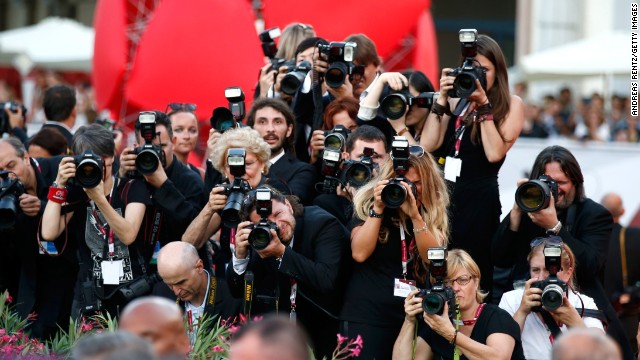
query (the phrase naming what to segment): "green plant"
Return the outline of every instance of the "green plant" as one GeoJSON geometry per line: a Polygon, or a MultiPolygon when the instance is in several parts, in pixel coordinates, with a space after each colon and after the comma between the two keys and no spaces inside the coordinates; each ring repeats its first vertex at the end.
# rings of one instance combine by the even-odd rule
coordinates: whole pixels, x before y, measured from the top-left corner
{"type": "Polygon", "coordinates": [[[0,295],[0,358],[12,358],[20,356],[39,355],[43,355],[48,352],[44,345],[36,339],[31,339],[24,330],[28,324],[28,322],[34,318],[33,314],[25,319],[19,316],[11,303],[12,299],[9,293],[6,291],[0,295]]]}
{"type": "Polygon", "coordinates": [[[57,357],[68,358],[76,342],[81,338],[90,334],[97,333],[101,333],[105,331],[112,332],[116,331],[118,326],[117,320],[113,318],[107,312],[106,316],[101,314],[97,314],[88,318],[83,317],[79,322],[73,319],[70,320],[68,329],[61,329],[52,340],[47,343],[49,352],[57,357]]]}

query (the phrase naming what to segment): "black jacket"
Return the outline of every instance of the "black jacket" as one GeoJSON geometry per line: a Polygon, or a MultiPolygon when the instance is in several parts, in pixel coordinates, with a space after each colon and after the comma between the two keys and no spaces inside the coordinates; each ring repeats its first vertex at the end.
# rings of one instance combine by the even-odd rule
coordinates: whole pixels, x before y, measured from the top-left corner
{"type": "Polygon", "coordinates": [[[278,179],[290,188],[290,193],[299,197],[303,204],[310,204],[313,198],[314,192],[314,185],[317,180],[317,176],[315,168],[310,164],[300,161],[291,153],[285,151],[285,154],[272,165],[270,166],[268,175],[270,179],[278,179]]]}
{"type": "Polygon", "coordinates": [[[73,134],[65,127],[56,122],[50,121],[43,125],[41,129],[48,128],[52,128],[57,130],[66,138],[67,142],[67,149],[71,149],[72,145],[72,142],[73,134]]]}

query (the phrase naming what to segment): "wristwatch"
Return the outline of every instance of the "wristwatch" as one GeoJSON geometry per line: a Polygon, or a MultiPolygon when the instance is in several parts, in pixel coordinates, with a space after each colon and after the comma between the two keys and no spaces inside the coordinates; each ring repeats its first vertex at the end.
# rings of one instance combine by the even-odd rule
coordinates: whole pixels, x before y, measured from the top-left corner
{"type": "Polygon", "coordinates": [[[379,218],[383,218],[383,214],[381,213],[379,214],[374,211],[373,207],[372,206],[369,210],[369,217],[379,218]]]}
{"type": "Polygon", "coordinates": [[[558,235],[558,234],[561,230],[562,229],[562,225],[561,221],[557,221],[559,222],[553,227],[549,229],[547,229],[547,233],[553,233],[554,235],[558,235]]]}
{"type": "Polygon", "coordinates": [[[63,189],[66,187],[58,185],[55,181],[54,181],[51,186],[52,187],[63,189]]]}

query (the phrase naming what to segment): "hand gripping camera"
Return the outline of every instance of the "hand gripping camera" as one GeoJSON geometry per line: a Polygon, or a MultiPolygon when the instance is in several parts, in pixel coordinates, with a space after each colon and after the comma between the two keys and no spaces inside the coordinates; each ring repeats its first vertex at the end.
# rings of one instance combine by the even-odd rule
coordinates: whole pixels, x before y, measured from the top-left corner
{"type": "Polygon", "coordinates": [[[251,229],[248,239],[250,245],[257,251],[265,249],[268,246],[272,239],[271,230],[279,231],[278,227],[275,223],[268,220],[268,216],[272,214],[272,206],[271,191],[267,188],[258,188],[256,191],[256,212],[262,217],[258,224],[250,224],[247,228],[251,229]]]}
{"type": "Polygon", "coordinates": [[[408,194],[406,188],[400,183],[403,181],[409,185],[414,196],[417,196],[415,185],[406,179],[405,176],[409,166],[410,149],[408,140],[404,137],[400,136],[395,136],[392,145],[391,157],[396,175],[396,177],[390,180],[388,184],[382,189],[381,198],[386,207],[391,208],[399,208],[405,201],[408,194]]]}
{"type": "MultiPolygon", "coordinates": [[[[547,279],[535,282],[530,286],[543,290],[541,298],[542,306],[548,310],[557,310],[563,303],[563,294],[567,293],[568,287],[566,283],[557,277],[557,273],[561,268],[562,244],[555,244],[545,243],[543,251],[545,258],[545,266],[549,273],[547,279]]],[[[540,311],[540,307],[536,307],[531,310],[534,311],[540,311]]]]}
{"type": "Polygon", "coordinates": [[[242,121],[246,115],[245,104],[245,96],[240,87],[229,87],[225,89],[225,96],[228,101],[228,108],[222,107],[218,107],[214,109],[210,120],[211,127],[222,134],[229,129],[241,127],[242,125],[242,121]]]}
{"type": "Polygon", "coordinates": [[[5,111],[5,109],[10,112],[14,114],[18,114],[18,109],[22,108],[22,113],[23,119],[26,119],[27,110],[25,106],[21,104],[14,102],[5,102],[0,104],[0,135],[6,133],[11,133],[11,127],[8,115],[5,111]]]}
{"type": "Polygon", "coordinates": [[[8,176],[13,172],[5,171],[0,171],[0,230],[4,230],[12,228],[15,224],[15,219],[19,205],[19,197],[26,192],[24,187],[17,177],[12,179],[8,176]]]}
{"type": "Polygon", "coordinates": [[[542,175],[537,179],[531,180],[524,183],[518,187],[515,196],[515,200],[520,209],[526,212],[535,212],[548,207],[550,202],[551,194],[557,202],[558,196],[558,183],[552,178],[546,175],[542,175]]]}
{"type": "Polygon", "coordinates": [[[240,218],[239,214],[243,198],[251,189],[249,183],[240,177],[245,176],[245,161],[246,153],[244,148],[230,148],[227,153],[227,163],[230,170],[230,174],[234,176],[234,181],[230,184],[220,184],[215,187],[220,186],[224,188],[224,193],[227,197],[227,202],[221,213],[221,219],[224,225],[230,228],[235,228],[240,222],[240,218]]]}
{"type": "Polygon", "coordinates": [[[479,64],[475,57],[477,54],[477,39],[478,35],[476,29],[461,29],[459,32],[459,39],[461,46],[461,53],[464,58],[463,66],[454,69],[446,75],[455,77],[453,88],[448,93],[448,97],[459,98],[467,98],[476,90],[476,80],[480,80],[482,87],[486,91],[487,82],[486,79],[486,71],[479,64]]]}
{"type": "Polygon", "coordinates": [[[153,144],[153,140],[156,136],[156,124],[155,113],[150,111],[146,111],[139,114],[140,132],[141,136],[144,140],[144,144],[135,148],[132,152],[137,155],[135,162],[136,170],[143,175],[149,175],[156,171],[160,163],[164,167],[166,164],[166,160],[165,155],[160,145],[153,144]]]}
{"type": "Polygon", "coordinates": [[[372,162],[372,157],[374,154],[374,150],[365,146],[363,154],[358,161],[350,160],[344,161],[341,172],[340,179],[343,184],[349,184],[354,187],[358,188],[367,183],[372,178],[373,170],[376,164],[372,162]]]}
{"type": "Polygon", "coordinates": [[[281,91],[285,94],[294,96],[302,84],[308,72],[312,69],[312,65],[307,61],[302,61],[294,68],[290,68],[287,74],[282,79],[280,85],[281,91]]]}
{"type": "Polygon", "coordinates": [[[332,42],[326,45],[324,44],[318,44],[318,48],[320,52],[326,54],[328,58],[329,67],[324,75],[324,79],[327,85],[333,88],[337,88],[344,84],[345,77],[348,75],[353,75],[355,67],[353,63],[357,45],[355,42],[332,42]]]}
{"type": "Polygon", "coordinates": [[[417,96],[413,96],[410,92],[408,88],[404,88],[401,90],[390,94],[383,98],[380,104],[381,109],[387,118],[394,120],[401,118],[406,112],[408,107],[410,107],[415,104],[421,108],[430,108],[437,99],[440,93],[436,92],[425,92],[421,93],[417,96]]]}
{"type": "Polygon", "coordinates": [[[70,179],[69,184],[80,186],[84,188],[94,188],[103,180],[103,162],[101,158],[90,149],[87,149],[81,154],[74,156],[74,162],[76,166],[76,173],[74,178],[70,179]]]}
{"type": "Polygon", "coordinates": [[[422,290],[415,296],[422,297],[422,306],[425,313],[442,315],[444,309],[445,303],[448,303],[448,312],[450,319],[454,316],[456,307],[455,298],[455,294],[452,288],[444,285],[444,281],[447,275],[447,247],[433,247],[428,249],[427,254],[430,272],[435,281],[431,289],[422,290]]]}

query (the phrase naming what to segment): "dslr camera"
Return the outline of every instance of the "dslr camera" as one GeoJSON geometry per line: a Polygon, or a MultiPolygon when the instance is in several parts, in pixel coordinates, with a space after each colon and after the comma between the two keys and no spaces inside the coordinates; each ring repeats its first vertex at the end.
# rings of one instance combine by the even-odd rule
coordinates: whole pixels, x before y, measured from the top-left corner
{"type": "Polygon", "coordinates": [[[464,58],[463,66],[454,69],[446,75],[455,77],[453,88],[448,93],[448,97],[459,98],[467,98],[476,90],[476,80],[480,80],[482,88],[486,91],[487,82],[486,79],[486,71],[480,65],[475,58],[477,54],[477,40],[478,34],[476,29],[461,29],[459,32],[459,39],[461,46],[461,53],[464,58]]]}
{"type": "MultiPolygon", "coordinates": [[[[561,262],[562,248],[560,244],[553,244],[545,243],[543,251],[545,258],[545,266],[549,273],[547,279],[535,282],[531,286],[542,290],[541,301],[544,308],[548,310],[557,310],[563,303],[563,294],[567,293],[568,287],[566,283],[557,277],[557,273],[561,268],[561,262]]],[[[540,307],[536,307],[531,310],[534,311],[540,311],[540,307]]]]}
{"type": "Polygon", "coordinates": [[[343,184],[349,184],[354,187],[358,188],[367,183],[372,177],[374,169],[376,165],[372,160],[372,156],[374,155],[374,150],[365,146],[363,154],[360,159],[356,161],[352,160],[348,160],[343,162],[340,179],[343,184]]]}
{"type": "Polygon", "coordinates": [[[550,202],[551,194],[557,202],[558,196],[558,183],[552,178],[546,175],[542,175],[537,179],[531,180],[524,183],[517,188],[515,196],[515,200],[520,209],[526,212],[535,212],[548,207],[550,202]]]}
{"type": "Polygon", "coordinates": [[[246,228],[251,229],[248,239],[250,245],[257,251],[262,250],[268,246],[272,239],[271,230],[280,231],[276,223],[272,222],[267,219],[272,212],[272,202],[270,189],[266,188],[258,188],[256,191],[256,211],[261,218],[258,224],[251,224],[246,228]]]}
{"type": "Polygon", "coordinates": [[[227,154],[227,163],[230,170],[230,174],[234,176],[234,180],[229,184],[219,184],[215,187],[224,187],[224,193],[227,197],[227,202],[221,213],[221,219],[224,225],[230,228],[235,228],[240,222],[240,213],[243,198],[251,189],[249,183],[240,177],[245,176],[245,161],[246,153],[244,148],[229,148],[227,154]]]}
{"type": "Polygon", "coordinates": [[[387,118],[394,120],[401,118],[406,113],[407,107],[411,107],[414,104],[421,108],[426,108],[430,109],[439,96],[439,92],[425,92],[421,93],[417,96],[413,96],[410,92],[408,88],[404,88],[401,90],[390,94],[383,98],[380,104],[381,109],[387,118]]]}
{"type": "Polygon", "coordinates": [[[288,72],[282,79],[280,84],[280,88],[283,93],[291,96],[295,95],[298,90],[302,84],[307,74],[312,68],[312,64],[307,61],[303,61],[293,68],[289,68],[288,72]]]}
{"type": "Polygon", "coordinates": [[[400,207],[405,201],[408,195],[406,188],[400,183],[403,181],[408,184],[415,198],[417,195],[416,187],[413,183],[406,179],[405,175],[409,167],[409,162],[410,152],[408,140],[402,136],[395,136],[392,145],[391,157],[396,175],[396,177],[390,180],[388,184],[382,189],[381,198],[386,207],[394,209],[400,207]]]}
{"type": "MultiPolygon", "coordinates": [[[[158,167],[161,163],[163,167],[166,166],[166,158],[161,146],[153,144],[153,140],[156,136],[156,122],[155,113],[151,111],[139,112],[140,134],[144,140],[144,144],[137,147],[132,152],[137,155],[135,162],[136,171],[140,174],[145,175],[149,175],[156,171],[158,167]]],[[[131,177],[139,177],[138,174],[131,174],[131,177]]]]}
{"type": "Polygon", "coordinates": [[[431,276],[436,280],[431,289],[421,290],[416,296],[422,298],[422,306],[425,313],[442,315],[444,309],[445,303],[448,303],[448,314],[450,318],[454,317],[456,308],[455,297],[455,293],[451,287],[444,285],[444,281],[447,275],[447,247],[433,247],[428,249],[427,254],[431,276]]]}
{"type": "Polygon", "coordinates": [[[265,30],[259,34],[259,38],[261,42],[262,48],[264,55],[270,59],[272,65],[271,69],[277,71],[278,71],[280,67],[285,66],[289,68],[295,67],[295,59],[287,60],[280,58],[276,56],[278,50],[275,41],[281,34],[280,28],[276,27],[269,29],[265,30]]]}
{"type": "Polygon", "coordinates": [[[325,177],[322,187],[322,193],[328,193],[335,194],[337,186],[341,183],[340,176],[341,166],[343,162],[342,153],[344,151],[350,130],[341,125],[336,125],[331,131],[325,131],[324,149],[323,154],[322,173],[325,177]]]}
{"type": "Polygon", "coordinates": [[[138,278],[119,288],[119,292],[122,298],[126,300],[127,302],[139,297],[146,295],[149,295],[152,291],[155,284],[161,282],[162,280],[158,273],[156,272],[149,275],[145,275],[138,278]]]}
{"type": "Polygon", "coordinates": [[[14,173],[15,178],[11,179],[9,176],[12,172],[4,170],[0,172],[0,230],[4,230],[11,229],[15,224],[15,219],[19,205],[19,197],[26,192],[23,185],[14,173]]]}
{"type": "Polygon", "coordinates": [[[228,101],[228,108],[222,107],[218,107],[214,109],[210,120],[211,127],[223,134],[227,129],[237,128],[242,126],[242,121],[246,115],[245,104],[245,96],[240,87],[229,87],[225,89],[225,96],[228,101]]]}
{"type": "Polygon", "coordinates": [[[26,119],[27,110],[25,106],[21,104],[14,102],[5,102],[0,104],[0,135],[6,133],[11,133],[11,127],[8,115],[5,110],[9,111],[14,114],[17,114],[19,109],[22,108],[22,113],[23,119],[26,119]]]}
{"type": "Polygon", "coordinates": [[[76,166],[76,172],[75,177],[69,180],[70,185],[80,186],[84,188],[94,188],[103,180],[103,162],[101,158],[90,149],[87,149],[81,154],[74,156],[74,163],[76,166]]]}
{"type": "Polygon", "coordinates": [[[324,79],[328,86],[332,88],[337,88],[344,84],[345,77],[348,75],[353,75],[355,67],[353,62],[357,45],[355,42],[332,42],[328,44],[318,44],[318,48],[320,52],[326,54],[328,58],[329,67],[324,75],[324,79]]]}

